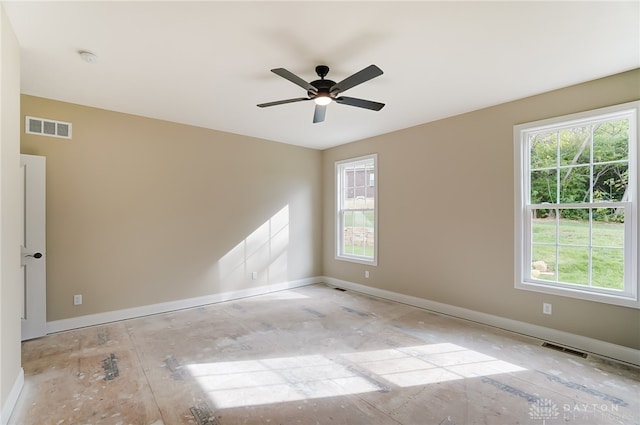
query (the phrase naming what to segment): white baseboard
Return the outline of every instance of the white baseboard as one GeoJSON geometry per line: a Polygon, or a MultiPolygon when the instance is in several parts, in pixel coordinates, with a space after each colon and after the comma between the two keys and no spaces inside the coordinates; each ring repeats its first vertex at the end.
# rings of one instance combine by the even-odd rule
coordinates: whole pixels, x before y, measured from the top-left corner
{"type": "Polygon", "coordinates": [[[17,402],[24,385],[24,370],[20,368],[19,372],[9,393],[7,399],[2,407],[0,415],[0,425],[6,425],[9,421],[9,420],[17,402]]]}
{"type": "Polygon", "coordinates": [[[262,286],[186,299],[119,310],[47,322],[47,334],[75,329],[129,319],[201,306],[259,295],[300,287],[323,282],[322,277],[313,277],[304,279],[262,286]]]}
{"type": "Polygon", "coordinates": [[[589,353],[634,365],[640,366],[640,350],[614,344],[603,341],[545,327],[450,305],[416,297],[393,292],[351,282],[328,277],[324,277],[324,282],[330,285],[410,305],[431,311],[483,324],[546,341],[565,347],[589,353]]]}
{"type": "Polygon", "coordinates": [[[455,306],[342,280],[324,276],[316,277],[205,296],[150,305],[47,322],[47,333],[53,333],[162,313],[265,294],[320,283],[326,283],[330,285],[410,305],[431,311],[483,324],[546,341],[565,347],[574,349],[634,365],[640,366],[640,350],[614,344],[570,333],[455,306]]]}

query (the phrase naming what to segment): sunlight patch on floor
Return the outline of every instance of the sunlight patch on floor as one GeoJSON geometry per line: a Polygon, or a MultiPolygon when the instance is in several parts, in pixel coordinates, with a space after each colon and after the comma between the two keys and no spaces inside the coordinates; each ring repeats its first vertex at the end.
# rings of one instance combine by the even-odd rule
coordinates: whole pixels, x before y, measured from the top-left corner
{"type": "Polygon", "coordinates": [[[198,381],[203,390],[209,394],[217,408],[225,408],[249,405],[256,405],[351,394],[355,392],[364,392],[375,391],[379,388],[343,365],[337,363],[321,355],[312,355],[281,358],[230,362],[198,364],[187,365],[187,367],[192,376],[198,381]]]}
{"type": "Polygon", "coordinates": [[[400,387],[422,385],[459,379],[522,371],[526,369],[518,366],[472,350],[450,343],[435,344],[346,354],[341,355],[363,368],[400,387]]]}
{"type": "Polygon", "coordinates": [[[451,343],[436,344],[339,354],[330,358],[324,355],[312,355],[241,361],[191,364],[186,367],[218,408],[258,405],[371,392],[392,390],[393,386],[403,387],[425,385],[454,380],[522,371],[527,369],[451,343]]]}

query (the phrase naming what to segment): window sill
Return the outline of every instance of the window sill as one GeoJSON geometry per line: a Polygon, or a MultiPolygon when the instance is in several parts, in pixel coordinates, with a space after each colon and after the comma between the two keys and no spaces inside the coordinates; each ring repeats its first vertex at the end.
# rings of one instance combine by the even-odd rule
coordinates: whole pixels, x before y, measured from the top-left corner
{"type": "Polygon", "coordinates": [[[368,265],[373,266],[377,266],[377,262],[375,259],[369,260],[365,258],[360,257],[340,256],[336,256],[335,259],[337,260],[355,263],[368,265]]]}
{"type": "Polygon", "coordinates": [[[520,282],[516,281],[515,288],[517,289],[530,291],[579,299],[608,304],[633,308],[640,309],[640,300],[632,298],[627,296],[602,293],[598,293],[563,287],[559,287],[531,282],[520,282]]]}

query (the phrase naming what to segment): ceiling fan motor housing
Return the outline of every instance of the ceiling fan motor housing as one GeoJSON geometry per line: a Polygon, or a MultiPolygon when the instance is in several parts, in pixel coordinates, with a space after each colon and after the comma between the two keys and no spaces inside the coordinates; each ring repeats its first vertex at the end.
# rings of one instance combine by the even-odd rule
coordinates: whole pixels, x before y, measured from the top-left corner
{"type": "Polygon", "coordinates": [[[307,92],[309,97],[313,98],[317,96],[331,96],[330,90],[336,83],[331,80],[319,79],[321,80],[316,80],[309,83],[310,84],[317,89],[317,94],[310,91],[307,92]]]}
{"type": "Polygon", "coordinates": [[[321,97],[331,97],[330,89],[337,83],[331,80],[325,80],[324,78],[328,73],[330,68],[325,65],[318,65],[315,69],[316,73],[320,78],[320,80],[316,80],[309,83],[310,84],[317,89],[317,94],[310,91],[307,92],[310,98],[321,97]]]}

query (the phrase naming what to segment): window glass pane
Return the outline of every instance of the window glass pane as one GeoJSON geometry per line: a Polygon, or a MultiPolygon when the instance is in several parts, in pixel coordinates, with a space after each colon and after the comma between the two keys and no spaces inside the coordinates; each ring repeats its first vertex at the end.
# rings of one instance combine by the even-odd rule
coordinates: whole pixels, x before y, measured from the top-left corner
{"type": "Polygon", "coordinates": [[[622,201],[627,190],[629,173],[628,172],[628,162],[606,164],[594,165],[593,174],[593,202],[601,202],[622,201]]]}
{"type": "Polygon", "coordinates": [[[372,190],[372,186],[370,182],[371,176],[370,178],[371,174],[370,170],[366,170],[365,176],[365,189],[364,194],[365,198],[369,198],[371,195],[372,190]]]}
{"type": "Polygon", "coordinates": [[[375,198],[374,196],[370,196],[366,198],[366,203],[365,208],[373,210],[375,207],[375,198]]]}
{"type": "Polygon", "coordinates": [[[592,286],[604,288],[624,290],[624,251],[621,249],[605,248],[594,248],[592,251],[592,286]]]}
{"type": "Polygon", "coordinates": [[[373,168],[373,164],[369,164],[367,172],[365,181],[366,187],[366,191],[365,200],[366,198],[365,208],[369,209],[373,209],[375,205],[375,174],[373,168]]]}
{"type": "Polygon", "coordinates": [[[538,209],[533,209],[532,214],[532,218],[535,219],[554,219],[557,215],[557,210],[555,209],[547,209],[542,208],[538,209]]]}
{"type": "Polygon", "coordinates": [[[368,208],[366,200],[375,198],[375,180],[373,166],[373,160],[360,161],[344,166],[343,189],[344,203],[343,207],[349,209],[357,209],[368,208]]]}
{"type": "Polygon", "coordinates": [[[583,285],[589,285],[589,276],[588,272],[589,264],[589,247],[578,247],[558,246],[558,281],[583,285]]]}
{"type": "Polygon", "coordinates": [[[373,223],[373,212],[367,211],[350,211],[345,214],[345,234],[344,239],[345,253],[362,256],[373,257],[373,244],[374,240],[373,223]]]}
{"type": "Polygon", "coordinates": [[[583,209],[563,209],[557,210],[561,220],[572,221],[585,221],[584,225],[588,226],[588,222],[590,218],[589,214],[590,208],[583,209]]]}
{"type": "Polygon", "coordinates": [[[553,210],[551,210],[552,214],[550,217],[549,214],[550,210],[534,210],[532,213],[533,216],[532,221],[532,241],[535,243],[547,243],[556,244],[556,239],[557,224],[553,210]],[[543,215],[543,218],[535,218],[536,216],[543,215]]]}
{"type": "Polygon", "coordinates": [[[549,170],[535,171],[531,172],[530,191],[531,204],[550,203],[556,203],[557,199],[557,171],[555,170],[549,170]]]}
{"type": "Polygon", "coordinates": [[[590,202],[590,166],[582,166],[565,168],[560,170],[560,203],[579,203],[590,202]]]}
{"type": "MultiPolygon", "coordinates": [[[[347,170],[347,190],[346,194],[348,200],[353,200],[355,196],[355,169],[351,168],[347,170]]],[[[353,208],[353,205],[349,205],[348,208],[353,208]]]]}
{"type": "Polygon", "coordinates": [[[590,160],[591,138],[591,126],[584,126],[582,127],[575,127],[562,130],[559,132],[560,146],[560,165],[565,165],[588,164],[590,160]]]}
{"type": "Polygon", "coordinates": [[[601,208],[593,210],[592,239],[593,246],[614,247],[622,248],[624,245],[624,207],[618,208],[601,208]]]}
{"type": "Polygon", "coordinates": [[[589,209],[564,209],[560,211],[560,217],[558,227],[558,240],[559,244],[568,245],[579,245],[588,246],[590,242],[590,234],[589,209]]]}
{"type": "Polygon", "coordinates": [[[531,135],[529,140],[530,146],[530,165],[532,169],[555,167],[557,164],[557,132],[552,132],[550,133],[540,133],[531,135]]]}
{"type": "Polygon", "coordinates": [[[629,143],[629,119],[623,119],[602,123],[594,126],[593,157],[594,162],[602,162],[622,160],[628,159],[629,143]]]}
{"type": "Polygon", "coordinates": [[[555,245],[540,245],[534,244],[532,247],[532,266],[531,277],[535,279],[553,281],[557,281],[556,270],[556,249],[555,245]]]}
{"type": "Polygon", "coordinates": [[[353,226],[354,219],[352,211],[345,211],[343,217],[344,228],[343,241],[343,247],[342,252],[345,254],[354,254],[353,226]]]}
{"type": "MultiPolygon", "coordinates": [[[[367,186],[365,183],[365,169],[361,167],[357,167],[354,171],[354,185],[355,195],[356,199],[364,199],[365,197],[367,186]]],[[[360,206],[355,208],[362,208],[360,206]]]]}
{"type": "Polygon", "coordinates": [[[342,200],[342,208],[349,208],[348,201],[352,196],[353,191],[350,185],[352,178],[351,176],[352,174],[351,170],[344,169],[342,172],[342,185],[340,189],[342,200]]]}
{"type": "Polygon", "coordinates": [[[366,199],[364,195],[357,195],[353,201],[353,208],[358,209],[362,209],[366,208],[366,199]]]}

